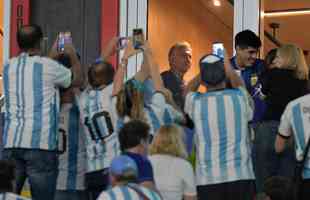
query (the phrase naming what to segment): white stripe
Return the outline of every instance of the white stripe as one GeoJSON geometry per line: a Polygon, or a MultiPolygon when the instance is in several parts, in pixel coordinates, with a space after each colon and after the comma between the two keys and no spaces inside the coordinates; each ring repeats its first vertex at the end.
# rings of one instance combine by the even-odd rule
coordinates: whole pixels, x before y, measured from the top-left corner
{"type": "Polygon", "coordinates": [[[4,15],[3,26],[4,37],[3,40],[3,63],[1,63],[0,62],[1,66],[9,59],[10,55],[10,32],[11,8],[11,0],[5,0],[4,3],[4,12],[3,17],[4,15]]]}

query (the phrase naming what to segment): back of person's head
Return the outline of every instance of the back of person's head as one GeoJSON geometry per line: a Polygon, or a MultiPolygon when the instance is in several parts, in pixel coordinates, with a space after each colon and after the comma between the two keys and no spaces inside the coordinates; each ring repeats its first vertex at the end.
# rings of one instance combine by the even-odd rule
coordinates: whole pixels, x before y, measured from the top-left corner
{"type": "Polygon", "coordinates": [[[120,148],[123,152],[131,148],[137,147],[137,146],[146,142],[147,144],[149,141],[149,129],[150,129],[149,125],[142,121],[138,120],[132,120],[127,123],[124,124],[124,125],[119,132],[118,139],[119,137],[120,148]]]}
{"type": "Polygon", "coordinates": [[[267,54],[265,57],[264,61],[265,63],[265,65],[267,69],[272,68],[274,59],[276,58],[277,54],[277,49],[275,48],[273,49],[271,49],[267,54]]]}
{"type": "Polygon", "coordinates": [[[117,99],[116,108],[117,112],[120,117],[124,117],[127,116],[134,120],[140,120],[145,121],[144,112],[144,84],[139,81],[134,79],[130,79],[125,83],[120,91],[117,95],[117,99]]]}
{"type": "Polygon", "coordinates": [[[264,193],[268,196],[270,200],[295,200],[294,193],[294,183],[290,178],[278,176],[274,176],[267,179],[264,183],[264,193]]]}
{"type": "Polygon", "coordinates": [[[112,83],[113,81],[115,71],[112,65],[106,61],[98,60],[96,62],[91,65],[88,71],[88,80],[90,84],[93,88],[97,88],[103,85],[108,85],[112,83]]]}
{"type": "Polygon", "coordinates": [[[20,27],[17,32],[17,41],[20,49],[24,51],[26,51],[30,49],[40,49],[40,45],[41,41],[43,38],[43,33],[39,25],[25,25],[21,27],[20,27]]]}
{"type": "Polygon", "coordinates": [[[261,47],[261,41],[260,39],[253,31],[249,30],[245,30],[240,32],[235,36],[235,47],[240,47],[238,48],[245,49],[251,47],[255,49],[257,49],[261,47]]]}
{"type": "Polygon", "coordinates": [[[200,60],[199,65],[200,63],[200,67],[201,81],[205,84],[209,86],[216,86],[224,82],[225,82],[226,78],[224,67],[224,63],[222,59],[215,55],[211,54],[209,55],[203,56],[200,60]]]}
{"type": "Polygon", "coordinates": [[[302,49],[296,45],[292,44],[285,44],[278,48],[277,55],[283,59],[284,59],[284,64],[281,68],[294,70],[295,72],[296,78],[303,80],[307,80],[309,75],[309,69],[306,62],[304,54],[302,49]]]}
{"type": "Polygon", "coordinates": [[[12,192],[13,190],[13,181],[15,178],[15,164],[10,161],[4,160],[0,160],[0,192],[12,192]]]}
{"type": "Polygon", "coordinates": [[[150,149],[150,154],[163,154],[175,156],[180,158],[187,159],[187,154],[184,142],[184,136],[183,131],[181,128],[174,124],[170,124],[168,125],[164,125],[160,127],[155,136],[152,142],[150,149]]]}
{"type": "Polygon", "coordinates": [[[114,179],[114,180],[112,178],[112,185],[114,185],[121,182],[122,183],[132,183],[137,181],[138,175],[138,169],[136,164],[134,160],[129,157],[125,155],[121,155],[116,157],[112,160],[110,167],[110,173],[114,179]],[[113,183],[113,181],[117,182],[115,183],[113,183]]]}

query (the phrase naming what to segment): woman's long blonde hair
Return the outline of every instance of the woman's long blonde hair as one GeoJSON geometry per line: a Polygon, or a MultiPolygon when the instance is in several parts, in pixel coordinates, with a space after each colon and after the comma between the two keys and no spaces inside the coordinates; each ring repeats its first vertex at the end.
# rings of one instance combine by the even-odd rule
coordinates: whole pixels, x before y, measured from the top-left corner
{"type": "Polygon", "coordinates": [[[132,80],[127,81],[123,86],[119,93],[117,95],[117,100],[116,107],[117,113],[119,117],[123,118],[127,116],[131,119],[133,120],[137,120],[146,121],[144,113],[144,96],[143,89],[137,87],[137,80],[132,79],[132,80]]]}
{"type": "Polygon", "coordinates": [[[182,129],[176,125],[174,124],[170,124],[168,125],[164,125],[160,127],[156,134],[150,147],[150,151],[149,151],[151,155],[158,154],[162,154],[175,156],[180,158],[187,159],[187,154],[184,142],[184,134],[182,129]]]}
{"type": "Polygon", "coordinates": [[[280,47],[277,52],[279,56],[281,56],[285,61],[285,66],[282,68],[294,70],[296,78],[302,80],[308,80],[309,76],[309,68],[307,65],[304,54],[301,48],[293,44],[287,44],[280,47]]]}

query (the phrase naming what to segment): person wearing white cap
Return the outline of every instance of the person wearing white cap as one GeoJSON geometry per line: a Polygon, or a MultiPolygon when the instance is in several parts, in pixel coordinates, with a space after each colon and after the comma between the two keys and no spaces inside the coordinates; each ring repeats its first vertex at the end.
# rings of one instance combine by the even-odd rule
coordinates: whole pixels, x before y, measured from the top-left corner
{"type": "Polygon", "coordinates": [[[98,200],[134,200],[138,199],[149,200],[161,200],[160,195],[154,191],[140,185],[136,184],[138,176],[138,168],[134,160],[127,156],[123,155],[116,157],[112,160],[110,168],[110,174],[111,178],[112,188],[108,190],[103,192],[99,195],[98,200]]]}
{"type": "Polygon", "coordinates": [[[250,143],[250,135],[248,131],[248,122],[252,119],[253,113],[247,93],[242,80],[231,67],[226,57],[225,62],[225,66],[223,61],[220,57],[213,55],[206,55],[200,61],[200,83],[207,88],[207,93],[190,92],[187,94],[185,104],[185,111],[194,122],[195,132],[196,164],[196,181],[197,185],[198,199],[237,200],[249,200],[254,198],[255,192],[255,177],[252,167],[250,143]],[[227,88],[227,80],[230,81],[231,88],[227,88]]]}

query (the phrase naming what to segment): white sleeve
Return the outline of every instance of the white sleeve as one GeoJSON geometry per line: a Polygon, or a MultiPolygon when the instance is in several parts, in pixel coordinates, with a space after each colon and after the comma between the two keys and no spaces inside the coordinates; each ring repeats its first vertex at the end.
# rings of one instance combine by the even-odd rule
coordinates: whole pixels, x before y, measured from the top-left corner
{"type": "Polygon", "coordinates": [[[61,64],[58,63],[52,60],[49,60],[48,63],[50,70],[54,71],[53,72],[54,79],[54,83],[57,87],[68,88],[71,84],[72,78],[72,74],[71,70],[67,68],[61,64]]]}
{"type": "Polygon", "coordinates": [[[284,112],[281,117],[280,125],[279,126],[278,131],[280,135],[286,137],[290,137],[292,135],[291,118],[290,120],[291,114],[290,104],[288,104],[284,112]]]}
{"type": "Polygon", "coordinates": [[[185,102],[184,111],[192,120],[193,118],[193,112],[194,106],[193,108],[194,101],[194,97],[199,94],[195,92],[190,92],[186,95],[185,102]]]}
{"type": "Polygon", "coordinates": [[[246,108],[247,120],[250,121],[253,119],[254,111],[253,112],[254,108],[254,102],[252,98],[244,87],[239,87],[238,89],[240,90],[244,98],[246,108]]]}
{"type": "Polygon", "coordinates": [[[110,197],[106,192],[102,192],[97,199],[98,200],[110,200],[111,198],[110,197]]]}
{"type": "Polygon", "coordinates": [[[183,189],[184,193],[183,195],[191,196],[195,196],[197,193],[196,189],[195,178],[193,169],[191,165],[188,161],[184,161],[184,165],[183,163],[180,167],[180,169],[183,171],[179,174],[182,174],[183,182],[183,189]]]}
{"type": "Polygon", "coordinates": [[[156,92],[152,95],[151,104],[155,106],[159,106],[161,107],[166,104],[166,101],[164,95],[160,92],[156,92]]]}

